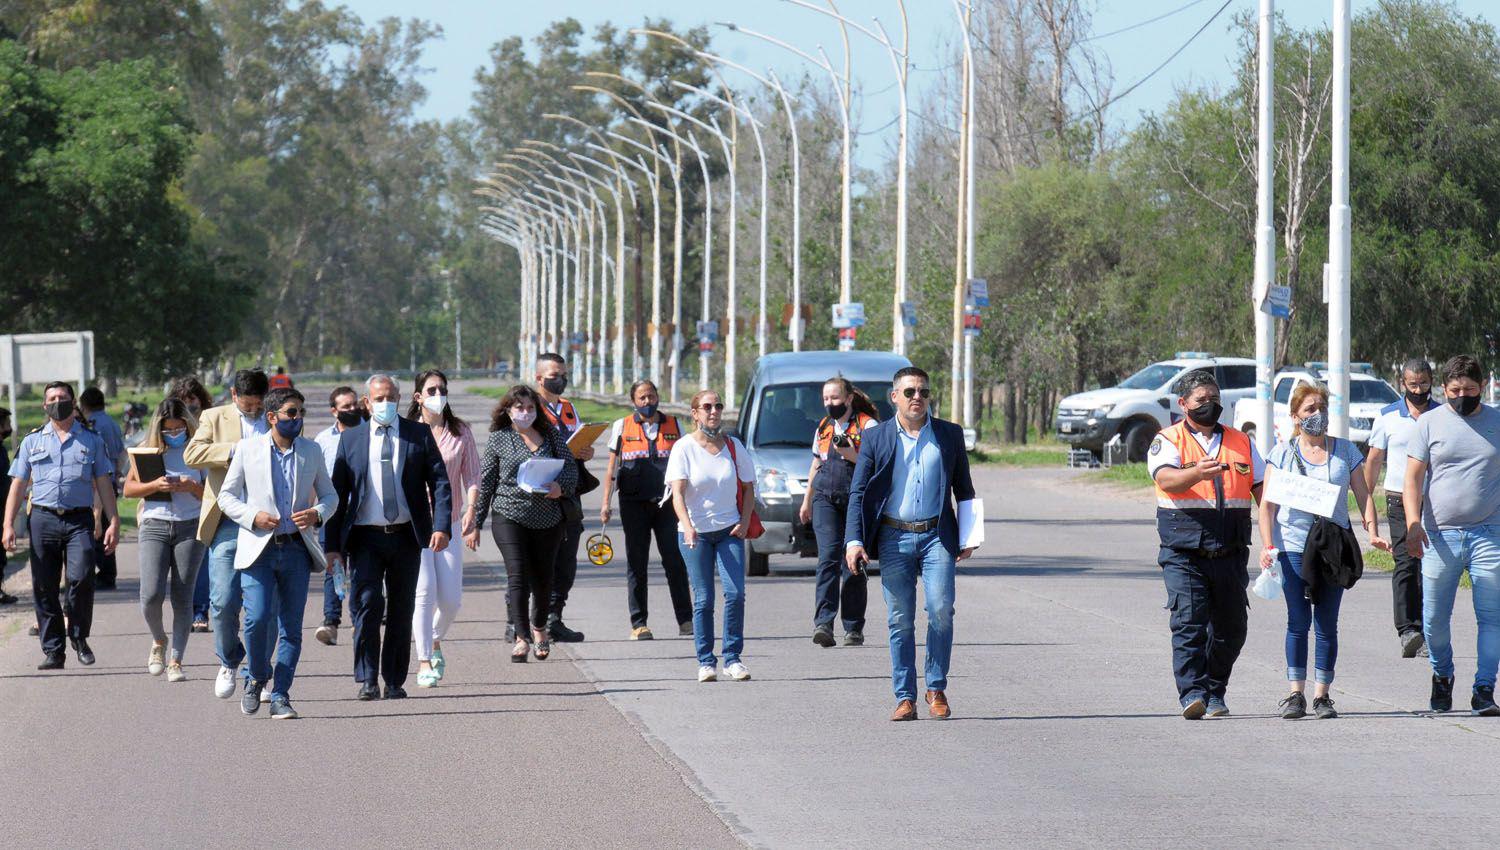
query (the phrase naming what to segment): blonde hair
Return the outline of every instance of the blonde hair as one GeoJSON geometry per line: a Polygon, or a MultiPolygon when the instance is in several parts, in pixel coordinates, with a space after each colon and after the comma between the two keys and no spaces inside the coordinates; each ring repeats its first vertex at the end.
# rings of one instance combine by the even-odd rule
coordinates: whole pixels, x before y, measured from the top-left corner
{"type": "MultiPolygon", "coordinates": [[[[1309,396],[1316,395],[1321,397],[1326,407],[1329,399],[1329,392],[1323,384],[1315,382],[1304,382],[1299,384],[1293,389],[1289,402],[1289,414],[1296,414],[1300,409],[1309,396]]],[[[1300,424],[1294,420],[1292,437],[1301,435],[1300,424]]]]}
{"type": "Polygon", "coordinates": [[[163,423],[170,419],[184,420],[189,438],[197,431],[198,419],[194,417],[184,401],[178,397],[170,397],[163,400],[156,409],[146,429],[145,437],[139,445],[160,450],[166,446],[161,436],[163,423]]]}
{"type": "Polygon", "coordinates": [[[710,389],[704,389],[698,391],[691,397],[690,408],[697,408],[702,398],[709,395],[719,396],[722,402],[722,397],[718,391],[710,389]]]}

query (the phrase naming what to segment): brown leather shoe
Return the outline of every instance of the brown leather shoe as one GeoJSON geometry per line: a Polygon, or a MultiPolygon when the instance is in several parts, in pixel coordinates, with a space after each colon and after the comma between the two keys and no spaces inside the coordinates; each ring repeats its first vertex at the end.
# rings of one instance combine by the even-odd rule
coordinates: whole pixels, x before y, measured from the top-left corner
{"type": "Polygon", "coordinates": [[[890,719],[893,721],[913,721],[918,719],[917,713],[914,706],[914,702],[909,699],[903,699],[899,703],[890,719]]]}
{"type": "Polygon", "coordinates": [[[949,719],[951,713],[947,699],[943,691],[936,691],[928,690],[926,694],[926,701],[929,706],[929,714],[931,719],[938,720],[944,720],[949,719]]]}

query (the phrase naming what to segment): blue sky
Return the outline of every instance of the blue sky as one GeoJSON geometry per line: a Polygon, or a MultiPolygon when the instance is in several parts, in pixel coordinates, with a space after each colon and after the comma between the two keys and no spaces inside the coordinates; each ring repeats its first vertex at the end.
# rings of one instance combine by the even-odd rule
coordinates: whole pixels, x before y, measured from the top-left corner
{"type": "MultiPolygon", "coordinates": [[[[644,17],[667,18],[681,26],[726,19],[782,38],[811,53],[821,43],[836,62],[840,58],[838,26],[831,19],[780,0],[554,0],[548,3],[513,0],[346,0],[346,5],[368,22],[390,16],[423,18],[443,26],[444,40],[426,52],[428,98],[421,115],[445,120],[467,114],[475,70],[486,63],[491,44],[515,34],[529,40],[553,21],[570,16],[580,20],[588,31],[606,20],[622,26],[638,25],[644,17]]],[[[1149,74],[1212,17],[1224,0],[1098,0],[1094,5],[1094,33],[1106,34],[1167,14],[1163,19],[1097,41],[1111,63],[1117,93],[1149,74]]],[[[1236,41],[1229,28],[1235,12],[1255,10],[1257,0],[1231,0],[1227,9],[1169,65],[1112,108],[1111,119],[1118,128],[1132,127],[1142,113],[1160,111],[1177,88],[1226,81],[1236,41]]],[[[897,107],[892,66],[883,48],[854,33],[854,73],[865,89],[863,125],[867,131],[887,124],[897,107]]],[[[934,69],[946,64],[945,48],[959,31],[951,0],[908,0],[912,61],[919,68],[934,69]]],[[[781,49],[716,27],[714,51],[758,70],[773,66],[784,79],[797,77],[806,63],[781,49]]],[[[899,22],[895,0],[842,0],[838,7],[847,17],[866,23],[876,14],[896,39],[899,22]]],[[[1283,0],[1278,5],[1290,25],[1307,27],[1327,22],[1332,4],[1329,0],[1283,0]]],[[[1460,0],[1456,5],[1467,14],[1495,18],[1494,0],[1460,0]]],[[[914,71],[913,86],[925,84],[935,71],[914,71]]],[[[1355,14],[1374,0],[1354,0],[1355,14]]],[[[866,144],[867,153],[884,147],[866,144]]]]}

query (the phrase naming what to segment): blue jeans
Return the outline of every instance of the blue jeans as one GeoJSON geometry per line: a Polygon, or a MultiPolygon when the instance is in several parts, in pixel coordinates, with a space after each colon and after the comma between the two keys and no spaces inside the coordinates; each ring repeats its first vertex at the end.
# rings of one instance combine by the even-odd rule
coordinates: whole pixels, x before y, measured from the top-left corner
{"type": "Polygon", "coordinates": [[[245,641],[248,646],[262,649],[249,655],[250,678],[257,682],[272,681],[272,697],[287,698],[301,652],[303,619],[310,579],[311,559],[301,540],[279,545],[271,542],[253,564],[242,572],[245,641]],[[272,666],[272,646],[278,637],[280,642],[275,647],[274,680],[272,666]]]}
{"type": "Polygon", "coordinates": [[[942,544],[938,530],[916,533],[908,532],[882,525],[879,532],[879,548],[882,591],[887,605],[893,689],[897,700],[916,700],[915,643],[916,584],[920,574],[928,619],[924,676],[927,690],[945,691],[953,641],[953,617],[955,593],[955,559],[942,544]]]}
{"type": "MultiPolygon", "coordinates": [[[[324,622],[332,624],[336,626],[341,624],[343,601],[337,593],[332,572],[324,571],[323,580],[324,622]]],[[[326,530],[320,530],[320,543],[326,547],[326,530]]]]}
{"type": "Polygon", "coordinates": [[[1320,583],[1314,600],[1308,600],[1305,593],[1307,585],[1300,573],[1304,554],[1297,552],[1281,552],[1280,559],[1283,576],[1283,591],[1288,613],[1285,647],[1288,681],[1299,682],[1307,680],[1308,628],[1313,627],[1316,642],[1315,665],[1315,682],[1328,685],[1333,681],[1338,649],[1337,623],[1344,588],[1325,581],[1320,583]]]}
{"type": "Polygon", "coordinates": [[[743,628],[745,597],[745,570],[743,558],[744,541],[729,535],[730,528],[718,531],[698,533],[695,548],[688,548],[683,542],[683,536],[679,533],[678,544],[693,590],[693,621],[696,650],[700,666],[714,666],[716,659],[713,651],[714,635],[714,616],[713,607],[714,573],[716,562],[724,590],[724,630],[722,644],[725,666],[740,661],[743,648],[743,628]]]}
{"type": "Polygon", "coordinates": [[[1467,569],[1473,586],[1472,596],[1478,628],[1475,686],[1494,686],[1500,659],[1500,524],[1429,532],[1429,545],[1422,559],[1423,631],[1430,652],[1432,669],[1438,677],[1454,677],[1450,622],[1461,574],[1467,569]]]}
{"type": "Polygon", "coordinates": [[[202,560],[196,575],[192,604],[194,621],[207,621],[209,617],[210,605],[210,588],[209,571],[210,548],[204,546],[202,560]]]}
{"type": "MultiPolygon", "coordinates": [[[[239,527],[225,516],[221,521],[209,548],[210,618],[213,624],[215,649],[222,666],[235,671],[246,660],[246,649],[240,638],[240,613],[242,606],[242,574],[234,568],[239,527]]],[[[276,637],[274,632],[266,632],[266,638],[269,642],[263,651],[269,657],[276,637]]],[[[249,677],[249,670],[241,670],[242,674],[249,677]]]]}

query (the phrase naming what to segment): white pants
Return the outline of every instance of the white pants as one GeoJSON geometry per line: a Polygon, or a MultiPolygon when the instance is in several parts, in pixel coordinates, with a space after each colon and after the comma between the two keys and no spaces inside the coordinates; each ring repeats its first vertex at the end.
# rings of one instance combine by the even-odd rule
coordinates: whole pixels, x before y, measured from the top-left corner
{"type": "Polygon", "coordinates": [[[413,635],[416,642],[418,661],[430,660],[434,640],[442,640],[447,630],[456,618],[462,602],[463,540],[454,533],[448,546],[441,552],[435,553],[430,549],[424,548],[421,553],[420,570],[416,589],[413,619],[413,635]]]}

